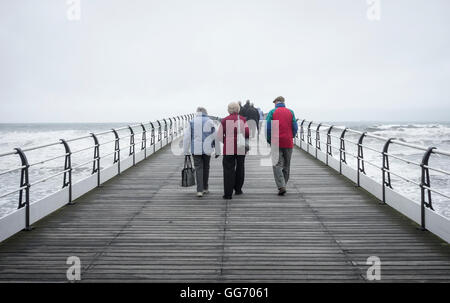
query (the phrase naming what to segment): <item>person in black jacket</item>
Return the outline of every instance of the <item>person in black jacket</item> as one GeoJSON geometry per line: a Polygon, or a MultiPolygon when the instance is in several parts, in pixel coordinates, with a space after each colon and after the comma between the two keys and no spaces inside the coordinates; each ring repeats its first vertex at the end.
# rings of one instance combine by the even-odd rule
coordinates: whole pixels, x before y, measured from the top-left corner
{"type": "Polygon", "coordinates": [[[250,100],[247,100],[245,105],[241,108],[240,115],[246,118],[248,124],[250,129],[250,135],[252,138],[256,136],[258,129],[259,131],[259,114],[258,110],[254,107],[252,103],[250,103],[250,100]]]}

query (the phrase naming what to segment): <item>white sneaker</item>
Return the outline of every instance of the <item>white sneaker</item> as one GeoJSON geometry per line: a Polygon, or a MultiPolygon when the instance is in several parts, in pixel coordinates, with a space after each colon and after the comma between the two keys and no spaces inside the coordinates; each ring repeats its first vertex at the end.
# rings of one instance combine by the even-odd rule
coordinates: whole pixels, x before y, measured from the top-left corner
{"type": "Polygon", "coordinates": [[[203,193],[201,192],[197,192],[197,197],[203,197],[203,193]]]}
{"type": "Polygon", "coordinates": [[[208,194],[209,192],[209,190],[205,190],[204,189],[203,194],[208,194]]]}

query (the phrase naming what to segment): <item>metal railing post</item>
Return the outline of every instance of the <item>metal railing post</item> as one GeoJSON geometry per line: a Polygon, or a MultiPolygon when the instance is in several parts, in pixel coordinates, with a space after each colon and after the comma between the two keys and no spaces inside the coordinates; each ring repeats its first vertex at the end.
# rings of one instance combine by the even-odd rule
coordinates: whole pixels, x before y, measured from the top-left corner
{"type": "Polygon", "coordinates": [[[69,205],[73,204],[72,201],[72,167],[71,154],[72,156],[71,150],[68,144],[65,139],[60,139],[61,143],[64,145],[65,151],[66,152],[64,169],[65,171],[63,177],[63,188],[68,187],[69,191],[69,205]]]}
{"type": "Polygon", "coordinates": [[[163,119],[164,123],[164,134],[163,138],[167,140],[165,141],[168,141],[168,130],[167,123],[166,119],[163,119]]]}
{"type": "Polygon", "coordinates": [[[433,211],[432,202],[431,192],[429,188],[431,187],[429,172],[428,165],[430,157],[436,147],[430,147],[424,154],[422,161],[420,165],[421,169],[421,181],[420,185],[421,193],[421,229],[426,231],[425,222],[425,208],[429,208],[433,211]],[[427,199],[428,197],[428,201],[426,201],[427,199]]]}
{"type": "Polygon", "coordinates": [[[21,172],[20,182],[19,201],[18,209],[25,207],[25,228],[24,230],[28,231],[32,230],[30,223],[30,188],[31,186],[29,180],[29,168],[30,166],[27,158],[24,152],[19,148],[15,148],[15,149],[21,160],[22,167],[21,172]],[[22,192],[25,191],[25,195],[24,192],[22,192]]]}
{"type": "Polygon", "coordinates": [[[162,138],[161,128],[161,124],[159,120],[155,121],[158,123],[158,142],[161,142],[160,144],[160,148],[162,148],[162,138]]]}
{"type": "Polygon", "coordinates": [[[311,130],[311,126],[313,122],[312,121],[308,124],[307,133],[307,150],[309,153],[309,148],[310,144],[312,146],[311,130]]]}
{"type": "Polygon", "coordinates": [[[342,173],[342,163],[343,163],[347,164],[346,159],[345,141],[345,135],[348,129],[349,128],[345,128],[342,132],[340,138],[340,150],[339,148],[340,154],[340,166],[339,171],[341,175],[342,173]]]}
{"type": "Polygon", "coordinates": [[[130,141],[129,156],[133,156],[133,166],[137,165],[136,164],[135,157],[135,135],[133,130],[131,126],[128,126],[128,128],[130,132],[130,141]]]}
{"type": "Polygon", "coordinates": [[[150,121],[151,128],[152,126],[150,140],[150,145],[153,146],[153,153],[155,153],[155,148],[156,150],[155,144],[156,146],[155,137],[155,128],[153,123],[151,122],[150,121]]]}
{"type": "Polygon", "coordinates": [[[118,163],[118,172],[119,176],[121,174],[120,167],[120,161],[121,163],[120,156],[120,138],[116,130],[114,129],[111,130],[113,131],[115,138],[115,145],[114,156],[114,160],[113,164],[118,163]]]}
{"type": "Polygon", "coordinates": [[[385,193],[386,186],[392,189],[390,173],[389,166],[389,161],[388,152],[389,146],[394,139],[390,137],[386,142],[383,148],[382,157],[383,157],[382,164],[382,201],[384,205],[386,202],[386,191],[385,193]]]}
{"type": "Polygon", "coordinates": [[[331,132],[334,126],[332,125],[331,125],[328,130],[327,133],[327,143],[326,158],[326,162],[327,166],[329,162],[328,160],[329,156],[332,156],[332,151],[331,132]]]}
{"type": "Polygon", "coordinates": [[[304,119],[303,119],[300,125],[300,140],[303,141],[304,141],[304,124],[306,120],[304,119]]]}
{"type": "Polygon", "coordinates": [[[147,132],[145,127],[144,124],[141,123],[141,127],[143,131],[142,133],[141,146],[141,150],[144,150],[144,159],[148,158],[147,157],[147,144],[146,146],[147,141],[146,136],[146,132],[147,132]]]}
{"type": "Polygon", "coordinates": [[[99,187],[101,183],[100,174],[100,153],[99,149],[100,145],[97,136],[93,133],[91,133],[92,138],[93,136],[94,144],[94,154],[93,167],[92,174],[93,174],[97,173],[97,186],[99,187]]]}
{"type": "Polygon", "coordinates": [[[177,116],[177,120],[178,120],[176,124],[176,137],[177,137],[181,134],[180,121],[180,116],[177,116]]]}
{"type": "Polygon", "coordinates": [[[170,123],[169,126],[169,132],[170,142],[174,141],[173,140],[173,123],[172,118],[168,118],[170,123]]]}
{"type": "Polygon", "coordinates": [[[320,128],[322,124],[320,123],[319,123],[316,130],[316,138],[315,136],[316,149],[315,154],[317,160],[318,154],[318,150],[321,150],[320,143],[320,128]]]}
{"type": "Polygon", "coordinates": [[[367,134],[367,132],[363,132],[359,138],[358,143],[358,151],[357,156],[358,154],[357,163],[357,186],[360,187],[360,173],[364,173],[365,175],[364,157],[363,150],[363,140],[364,138],[367,134]]]}

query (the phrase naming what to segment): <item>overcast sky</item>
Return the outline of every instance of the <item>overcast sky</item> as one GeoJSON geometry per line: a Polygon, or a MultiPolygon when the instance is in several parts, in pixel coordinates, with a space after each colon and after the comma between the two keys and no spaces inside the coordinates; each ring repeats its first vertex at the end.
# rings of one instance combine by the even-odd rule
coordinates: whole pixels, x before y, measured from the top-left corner
{"type": "Polygon", "coordinates": [[[240,1],[96,0],[81,0],[81,16],[79,21],[68,21],[66,0],[0,0],[0,122],[138,122],[195,111],[197,105],[205,106],[212,115],[224,116],[228,102],[249,99],[266,111],[272,107],[272,100],[279,95],[285,96],[288,106],[295,110],[297,117],[318,121],[381,120],[450,120],[450,0],[381,0],[380,21],[370,21],[367,16],[369,6],[366,0],[270,0],[240,1]]]}

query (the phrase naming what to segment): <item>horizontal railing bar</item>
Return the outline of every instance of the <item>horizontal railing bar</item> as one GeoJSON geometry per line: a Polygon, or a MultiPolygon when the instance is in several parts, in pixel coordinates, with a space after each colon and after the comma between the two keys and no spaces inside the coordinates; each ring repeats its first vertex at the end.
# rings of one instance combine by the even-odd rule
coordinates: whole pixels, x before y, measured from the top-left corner
{"type": "Polygon", "coordinates": [[[113,131],[111,130],[105,130],[107,131],[97,132],[99,133],[94,133],[94,135],[99,136],[105,135],[107,134],[111,134],[109,133],[113,134],[113,131]]]}
{"type": "Polygon", "coordinates": [[[373,148],[363,144],[360,145],[365,149],[369,149],[368,150],[381,154],[382,154],[382,151],[377,150],[373,148]]]}
{"type": "Polygon", "coordinates": [[[94,146],[87,147],[79,150],[73,151],[72,150],[72,154],[74,154],[79,153],[84,151],[89,150],[96,147],[96,145],[92,145],[94,146]]]}
{"type": "Polygon", "coordinates": [[[37,162],[34,163],[29,165],[29,167],[31,167],[42,164],[55,160],[60,158],[65,157],[70,154],[64,154],[62,155],[56,156],[52,158],[47,159],[37,162]]]}
{"type": "Polygon", "coordinates": [[[65,169],[67,170],[64,170],[58,173],[45,178],[41,179],[30,184],[30,186],[33,186],[37,184],[42,183],[48,180],[58,176],[66,172],[70,171],[70,169],[65,169]]]}
{"type": "Polygon", "coordinates": [[[418,186],[420,186],[420,184],[412,180],[395,173],[390,170],[384,169],[384,171],[388,172],[393,175],[398,177],[410,183],[412,183],[418,186]]]}
{"type": "Polygon", "coordinates": [[[20,188],[14,190],[1,195],[0,194],[0,198],[2,198],[15,193],[26,188],[26,186],[24,186],[20,188]]]}
{"type": "Polygon", "coordinates": [[[0,154],[0,157],[3,157],[12,155],[16,155],[17,153],[17,151],[10,151],[12,152],[8,152],[0,154]]]}
{"type": "Polygon", "coordinates": [[[76,169],[80,167],[84,166],[88,164],[91,164],[99,159],[98,157],[94,158],[93,159],[83,163],[77,165],[72,167],[72,169],[76,169]]]}
{"type": "Polygon", "coordinates": [[[114,139],[109,141],[99,143],[100,146],[116,142],[118,140],[114,139]]]}
{"type": "Polygon", "coordinates": [[[102,159],[115,154],[118,152],[116,151],[112,152],[104,155],[102,155],[98,158],[102,159]]]}
{"type": "Polygon", "coordinates": [[[438,149],[433,149],[432,153],[441,155],[448,156],[450,157],[450,152],[446,151],[442,151],[438,149]]]}
{"type": "Polygon", "coordinates": [[[450,172],[446,171],[436,168],[425,165],[424,166],[425,168],[438,172],[448,175],[450,175],[450,172]]]}
{"type": "Polygon", "coordinates": [[[405,163],[415,165],[420,167],[422,165],[419,163],[413,162],[397,156],[390,153],[386,153],[386,155],[395,159],[405,162],[405,163]]]}
{"type": "Polygon", "coordinates": [[[365,163],[366,163],[381,170],[382,168],[383,167],[379,166],[378,165],[371,162],[367,160],[363,160],[364,162],[365,163]]]}
{"type": "Polygon", "coordinates": [[[426,151],[429,149],[427,148],[422,146],[416,145],[411,144],[407,143],[397,140],[395,140],[395,139],[390,142],[393,144],[395,144],[403,146],[412,148],[417,149],[424,151],[426,151]]]}
{"type": "Polygon", "coordinates": [[[24,152],[26,152],[33,151],[39,149],[50,147],[62,144],[62,142],[60,141],[58,142],[52,143],[38,146],[32,147],[25,149],[21,150],[24,152]]]}
{"type": "Polygon", "coordinates": [[[66,140],[67,144],[68,143],[81,140],[85,139],[92,138],[92,135],[88,135],[84,136],[76,138],[66,140]]]}
{"type": "Polygon", "coordinates": [[[450,199],[450,196],[447,196],[447,194],[445,194],[437,190],[431,188],[427,186],[424,186],[424,188],[431,191],[432,192],[436,193],[449,199],[450,199]]]}
{"type": "Polygon", "coordinates": [[[0,173],[0,176],[10,173],[15,171],[20,170],[26,167],[27,166],[22,166],[20,167],[14,168],[0,173]]]}

